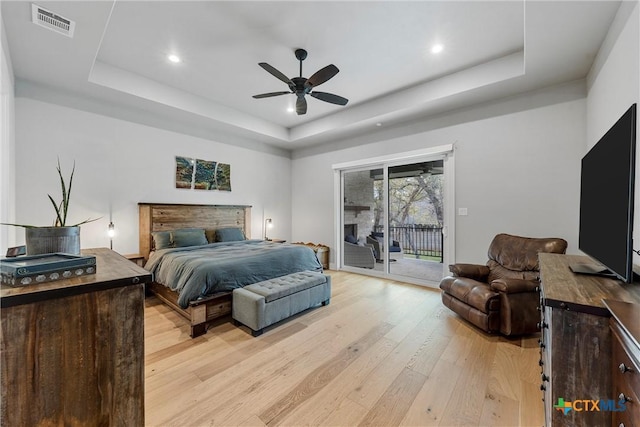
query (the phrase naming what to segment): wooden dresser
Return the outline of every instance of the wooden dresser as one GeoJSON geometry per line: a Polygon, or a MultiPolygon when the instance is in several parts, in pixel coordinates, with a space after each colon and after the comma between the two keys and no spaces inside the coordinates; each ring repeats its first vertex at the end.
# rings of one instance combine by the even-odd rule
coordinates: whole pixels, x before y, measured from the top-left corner
{"type": "MultiPolygon", "coordinates": [[[[547,426],[612,426],[614,411],[574,410],[562,411],[556,408],[564,402],[575,402],[579,400],[616,400],[619,393],[614,395],[612,373],[612,351],[613,339],[609,323],[610,312],[602,299],[634,303],[640,303],[640,284],[625,284],[620,281],[601,277],[573,274],[569,268],[572,263],[593,263],[588,257],[573,255],[539,254],[541,281],[541,372],[541,381],[547,426]]],[[[590,403],[577,403],[576,408],[591,408],[590,403]]]]}
{"type": "Polygon", "coordinates": [[[91,249],[82,251],[83,255],[96,255],[96,274],[17,288],[0,286],[1,326],[0,346],[1,364],[1,409],[0,424],[8,426],[63,425],[104,425],[117,426],[144,425],[144,284],[152,279],[148,272],[109,249],[91,249]]]}
{"type": "Polygon", "coordinates": [[[610,328],[612,332],[612,395],[618,402],[624,402],[624,411],[615,411],[612,415],[613,421],[612,425],[618,427],[640,426],[640,365],[640,304],[634,304],[616,301],[604,300],[605,304],[612,314],[610,321],[610,328]]]}

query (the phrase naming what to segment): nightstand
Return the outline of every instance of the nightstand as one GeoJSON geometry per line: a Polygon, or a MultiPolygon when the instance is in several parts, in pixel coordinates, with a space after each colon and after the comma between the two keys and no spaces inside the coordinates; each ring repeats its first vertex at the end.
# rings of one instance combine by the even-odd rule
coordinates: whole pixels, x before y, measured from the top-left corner
{"type": "Polygon", "coordinates": [[[323,244],[319,244],[299,242],[295,242],[292,244],[308,246],[315,252],[319,262],[320,262],[325,270],[329,268],[329,247],[323,244]]]}
{"type": "Polygon", "coordinates": [[[127,254],[122,256],[124,256],[124,257],[140,266],[140,267],[144,267],[145,262],[144,258],[145,257],[140,254],[127,254]]]}

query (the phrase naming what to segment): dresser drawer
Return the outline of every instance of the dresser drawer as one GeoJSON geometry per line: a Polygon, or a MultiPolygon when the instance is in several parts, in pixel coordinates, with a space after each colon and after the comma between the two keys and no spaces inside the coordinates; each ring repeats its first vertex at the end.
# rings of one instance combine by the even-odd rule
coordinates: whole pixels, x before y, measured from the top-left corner
{"type": "Polygon", "coordinates": [[[621,423],[628,427],[635,426],[640,426],[640,403],[638,400],[637,394],[632,391],[628,386],[628,384],[615,384],[614,382],[613,389],[615,394],[613,397],[618,405],[620,400],[625,399],[625,410],[620,412],[614,411],[612,413],[612,425],[618,427],[621,423]]]}
{"type": "Polygon", "coordinates": [[[610,326],[612,333],[612,398],[618,402],[623,395],[627,399],[625,412],[612,412],[612,426],[620,427],[640,426],[640,401],[637,399],[640,394],[640,372],[639,365],[631,353],[635,347],[633,341],[613,317],[610,321],[610,326]]]}
{"type": "Polygon", "coordinates": [[[637,395],[640,395],[640,370],[638,364],[629,354],[626,349],[631,348],[631,341],[624,331],[622,331],[616,322],[612,321],[610,326],[613,333],[612,350],[612,366],[613,376],[612,381],[615,386],[624,384],[626,389],[631,390],[637,395]]]}
{"type": "Polygon", "coordinates": [[[617,412],[613,414],[612,421],[612,427],[632,427],[635,425],[631,419],[630,414],[625,411],[626,412],[617,412]]]}

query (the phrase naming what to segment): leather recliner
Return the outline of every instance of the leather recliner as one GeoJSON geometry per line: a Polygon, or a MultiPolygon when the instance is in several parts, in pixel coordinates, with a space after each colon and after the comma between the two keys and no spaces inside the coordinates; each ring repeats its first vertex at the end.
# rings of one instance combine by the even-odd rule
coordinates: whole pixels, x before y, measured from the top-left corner
{"type": "Polygon", "coordinates": [[[539,305],[539,274],[538,253],[565,253],[568,243],[562,238],[530,238],[498,233],[490,244],[488,252],[489,260],[486,265],[466,264],[453,264],[448,267],[453,275],[443,278],[440,284],[443,304],[474,325],[489,333],[500,333],[508,336],[529,334],[538,331],[537,324],[540,320],[539,305]]]}

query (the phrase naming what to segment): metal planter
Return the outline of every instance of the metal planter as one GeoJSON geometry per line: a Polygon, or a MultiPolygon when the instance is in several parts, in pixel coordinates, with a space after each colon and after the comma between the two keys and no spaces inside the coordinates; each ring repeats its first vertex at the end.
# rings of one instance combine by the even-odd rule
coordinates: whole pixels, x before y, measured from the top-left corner
{"type": "Polygon", "coordinates": [[[43,227],[25,228],[26,249],[27,255],[33,255],[51,253],[64,253],[80,255],[80,226],[74,226],[72,227],[43,227]]]}

